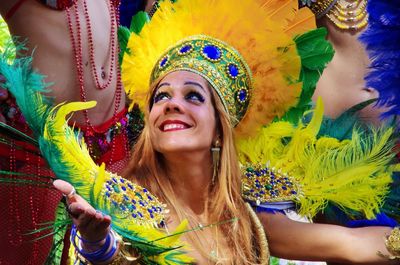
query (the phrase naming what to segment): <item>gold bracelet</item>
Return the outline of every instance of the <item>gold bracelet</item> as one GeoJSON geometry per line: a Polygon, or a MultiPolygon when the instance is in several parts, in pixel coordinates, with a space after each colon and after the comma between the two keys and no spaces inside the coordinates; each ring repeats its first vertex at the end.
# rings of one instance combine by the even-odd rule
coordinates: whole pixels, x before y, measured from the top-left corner
{"type": "Polygon", "coordinates": [[[400,259],[400,229],[399,227],[395,227],[387,237],[386,236],[385,243],[386,247],[390,255],[385,255],[378,251],[378,255],[382,257],[387,258],[391,260],[398,259],[400,259]]]}

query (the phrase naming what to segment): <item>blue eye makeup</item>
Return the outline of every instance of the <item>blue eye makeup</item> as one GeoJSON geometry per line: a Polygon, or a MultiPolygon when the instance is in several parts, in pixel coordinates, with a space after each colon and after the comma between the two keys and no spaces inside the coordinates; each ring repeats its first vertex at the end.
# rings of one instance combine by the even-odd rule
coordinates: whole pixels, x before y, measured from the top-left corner
{"type": "Polygon", "coordinates": [[[204,103],[205,101],[205,99],[199,92],[193,91],[189,92],[185,97],[185,99],[196,102],[204,103]]]}
{"type": "Polygon", "coordinates": [[[157,92],[157,93],[154,97],[153,102],[156,103],[160,101],[165,99],[169,99],[170,97],[170,95],[168,93],[164,92],[157,92]]]}

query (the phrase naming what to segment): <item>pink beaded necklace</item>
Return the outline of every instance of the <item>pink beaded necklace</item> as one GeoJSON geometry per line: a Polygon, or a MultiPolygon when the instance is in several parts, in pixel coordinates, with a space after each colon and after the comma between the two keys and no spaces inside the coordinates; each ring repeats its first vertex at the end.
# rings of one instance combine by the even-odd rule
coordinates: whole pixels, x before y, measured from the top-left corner
{"type": "MultiPolygon", "coordinates": [[[[116,70],[116,74],[117,84],[116,89],[114,111],[112,120],[116,124],[118,117],[118,110],[121,104],[122,90],[121,75],[119,67],[117,65],[117,50],[119,49],[118,44],[116,41],[116,30],[118,26],[119,17],[118,10],[119,1],[113,0],[107,1],[109,4],[108,8],[110,13],[110,22],[111,26],[110,33],[110,65],[108,71],[108,79],[102,84],[101,84],[97,69],[95,62],[95,47],[93,39],[93,34],[89,12],[87,5],[86,0],[82,0],[89,47],[89,58],[92,76],[96,84],[96,88],[100,90],[108,88],[112,82],[114,69],[116,70]]],[[[84,84],[84,72],[82,50],[82,32],[78,9],[78,0],[72,6],[66,9],[67,22],[73,50],[75,62],[77,67],[77,76],[80,94],[80,99],[83,103],[87,101],[86,92],[84,84]],[[72,22],[71,9],[73,9],[75,18],[76,32],[74,33],[72,22]]],[[[101,133],[92,124],[89,119],[87,110],[83,110],[86,125],[88,129],[85,133],[86,136],[92,136],[96,133],[101,133]]],[[[105,79],[106,75],[103,66],[101,69],[101,78],[105,79]]],[[[115,148],[115,144],[113,140],[111,149],[112,155],[115,148]]],[[[91,141],[88,141],[89,150],[92,150],[92,146],[91,141]]]]}

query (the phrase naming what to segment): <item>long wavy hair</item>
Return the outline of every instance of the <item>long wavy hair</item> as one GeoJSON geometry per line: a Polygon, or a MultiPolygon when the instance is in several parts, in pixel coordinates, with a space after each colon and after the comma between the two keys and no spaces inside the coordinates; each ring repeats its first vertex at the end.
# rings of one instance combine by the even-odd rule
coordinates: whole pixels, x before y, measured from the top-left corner
{"type": "MultiPolygon", "coordinates": [[[[214,185],[210,183],[207,201],[205,207],[209,224],[217,223],[235,218],[238,220],[215,226],[218,232],[227,242],[230,249],[228,257],[223,251],[217,249],[219,257],[212,261],[218,264],[257,264],[259,250],[257,243],[251,239],[254,231],[251,223],[250,214],[241,196],[241,174],[234,142],[234,136],[229,117],[215,90],[208,85],[216,116],[216,127],[220,133],[222,149],[221,147],[219,170],[214,185]]],[[[150,136],[149,126],[145,125],[144,129],[133,151],[132,157],[123,175],[145,187],[158,196],[161,201],[165,202],[172,211],[176,212],[180,220],[188,219],[191,224],[197,223],[193,215],[186,211],[184,206],[178,201],[172,185],[170,177],[166,173],[164,161],[162,155],[153,148],[150,136]]],[[[187,237],[190,244],[196,248],[204,257],[210,258],[207,246],[211,240],[204,238],[201,230],[188,233],[187,237]]],[[[148,118],[152,105],[155,89],[160,80],[157,80],[151,87],[148,96],[148,104],[149,108],[145,110],[145,121],[148,125],[148,118]]],[[[218,241],[219,236],[214,240],[218,241]]]]}

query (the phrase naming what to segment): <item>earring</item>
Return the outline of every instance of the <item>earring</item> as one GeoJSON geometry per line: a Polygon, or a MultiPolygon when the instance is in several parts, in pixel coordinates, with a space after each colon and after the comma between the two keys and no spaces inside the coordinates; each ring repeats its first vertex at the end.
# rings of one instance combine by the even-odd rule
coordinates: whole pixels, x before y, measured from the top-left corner
{"type": "Polygon", "coordinates": [[[218,174],[220,158],[220,154],[221,146],[220,141],[217,139],[215,142],[214,146],[211,148],[213,165],[213,169],[212,184],[213,185],[215,184],[215,180],[218,174]]]}

